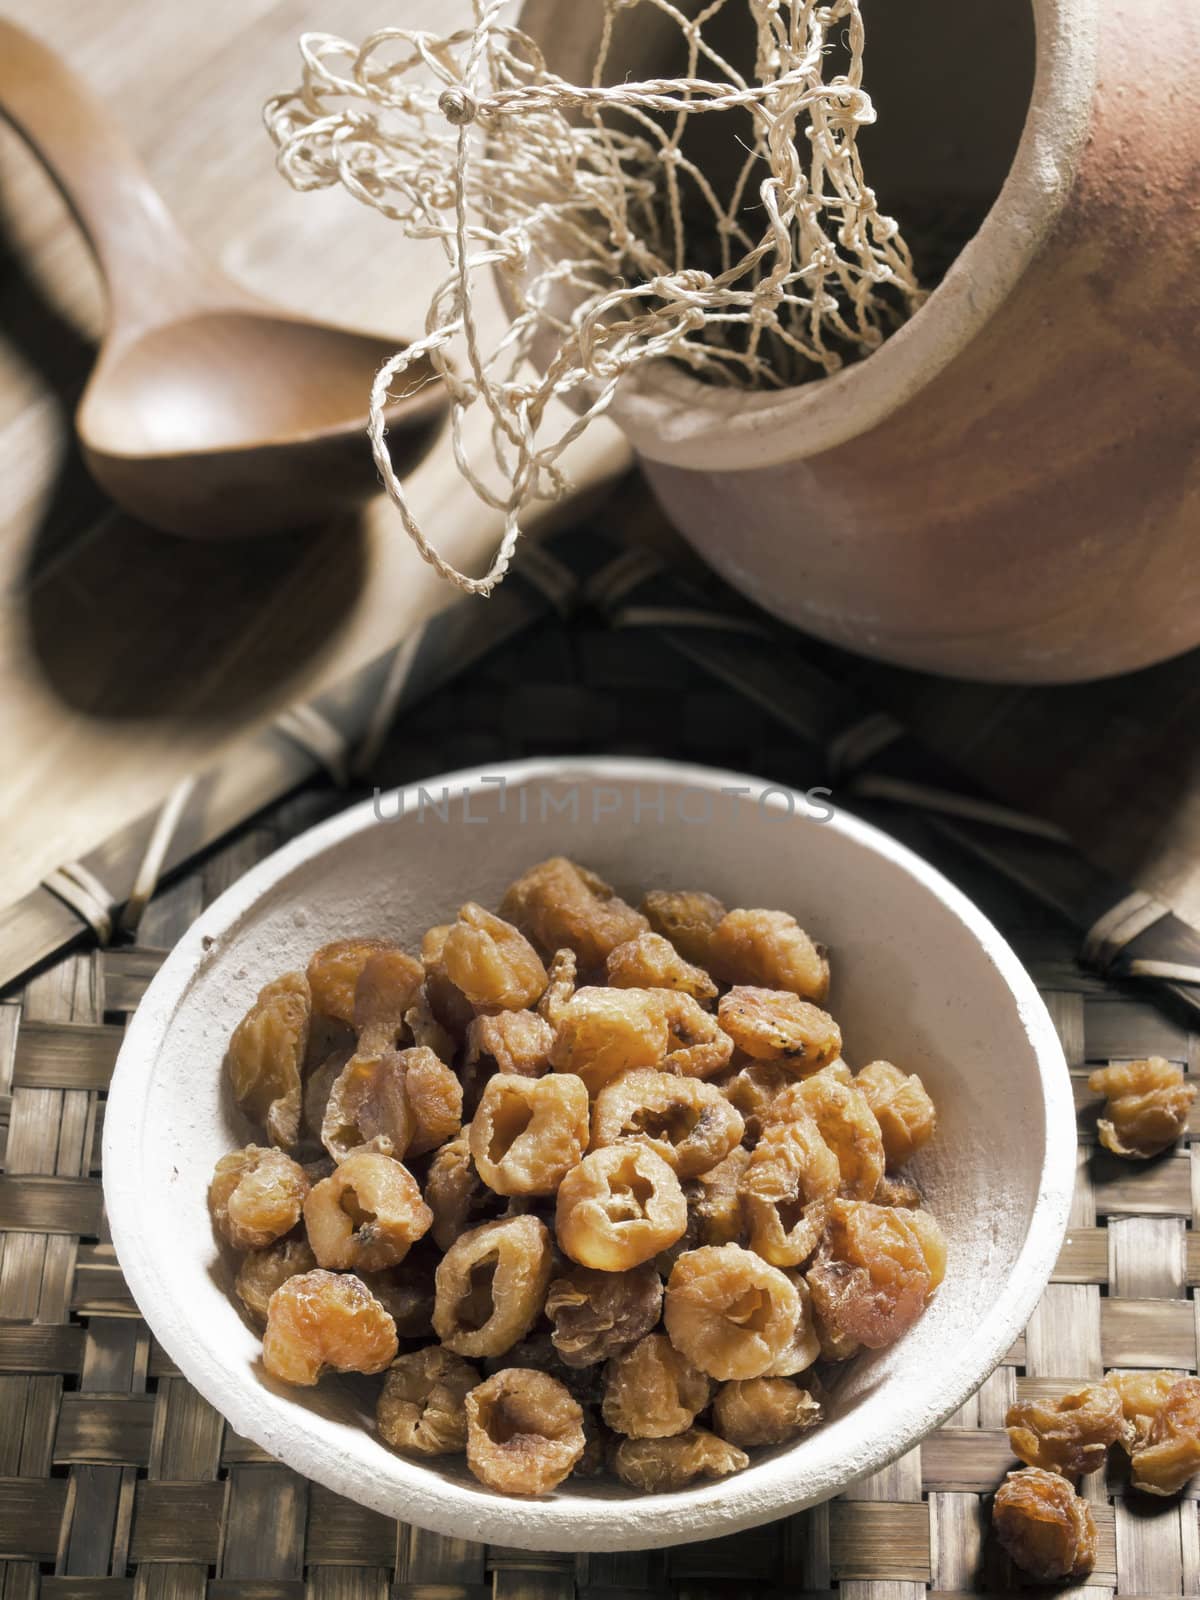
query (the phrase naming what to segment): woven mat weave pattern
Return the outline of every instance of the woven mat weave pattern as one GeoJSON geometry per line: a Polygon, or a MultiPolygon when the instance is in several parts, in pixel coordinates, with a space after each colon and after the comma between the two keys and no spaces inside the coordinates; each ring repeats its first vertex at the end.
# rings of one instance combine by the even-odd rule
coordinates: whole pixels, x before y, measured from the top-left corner
{"type": "MultiPolygon", "coordinates": [[[[1056,1392],[1113,1366],[1197,1369],[1196,1283],[1200,1282],[1190,1150],[1139,1168],[1098,1153],[1084,1065],[1158,1053],[1197,1069],[1197,1037],[1165,1013],[1079,973],[1067,937],[1034,918],[1026,928],[964,872],[957,876],[1014,938],[1048,1001],[1077,1081],[1081,1136],[1079,1176],[1069,1241],[1027,1332],[973,1399],[919,1448],[830,1504],[740,1536],[674,1549],[621,1555],[535,1554],[426,1534],[360,1508],[300,1478],[233,1433],[176,1372],[137,1317],[106,1235],[98,1170],[104,1093],[125,1024],[165,951],[202,906],[272,848],[344,801],[325,792],[300,795],[161,894],[148,910],[138,947],[77,954],[53,966],[0,1006],[0,1107],[5,1141],[0,1216],[0,1600],[302,1600],[597,1600],[840,1595],[845,1600],[903,1600],[1013,1591],[1021,1582],[986,1535],[988,1496],[1011,1463],[1001,1421],[1014,1396],[1056,1392]]],[[[680,754],[793,780],[776,733],[734,698],[656,664],[658,697],[645,695],[647,664],[620,650],[548,635],[525,643],[408,721],[384,761],[384,781],[543,748],[643,748],[668,705],[680,754]]],[[[1200,1535],[1195,1491],[1165,1504],[1125,1495],[1120,1467],[1084,1482],[1100,1529],[1099,1565],[1088,1583],[1060,1594],[1149,1597],[1200,1594],[1200,1535]]]]}

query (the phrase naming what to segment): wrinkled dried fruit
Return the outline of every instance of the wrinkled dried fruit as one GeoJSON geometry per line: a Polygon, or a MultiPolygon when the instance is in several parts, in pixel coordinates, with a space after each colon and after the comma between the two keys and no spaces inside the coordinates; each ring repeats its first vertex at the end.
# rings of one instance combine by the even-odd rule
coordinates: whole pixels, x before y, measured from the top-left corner
{"type": "Polygon", "coordinates": [[[798,1436],[821,1420],[821,1406],[810,1391],[786,1377],[762,1377],[729,1382],[721,1386],[713,1402],[713,1420],[716,1431],[722,1438],[743,1449],[780,1444],[798,1436]]]}
{"type": "Polygon", "coordinates": [[[863,1094],[879,1122],[888,1168],[892,1170],[903,1165],[933,1137],[936,1126],[936,1111],[920,1077],[914,1074],[906,1075],[889,1062],[875,1061],[862,1068],[854,1079],[855,1087],[863,1094]]]}
{"type": "Polygon", "coordinates": [[[468,1128],[463,1128],[459,1134],[435,1152],[426,1175],[424,1197],[433,1217],[431,1233],[441,1251],[447,1251],[466,1229],[494,1216],[500,1205],[498,1198],[482,1181],[471,1158],[468,1128]]]}
{"type": "Polygon", "coordinates": [[[595,1095],[612,1079],[631,1069],[661,1066],[670,1045],[664,992],[648,990],[618,990],[596,987],[579,988],[560,1009],[550,1061],[557,1071],[571,1073],[582,1079],[591,1095],[595,1095]]]}
{"type": "Polygon", "coordinates": [[[412,1134],[412,1117],[405,1088],[402,1056],[393,1049],[378,1055],[354,1055],[347,1063],[330,1089],[320,1130],[322,1144],[337,1163],[343,1161],[357,1149],[365,1148],[402,1158],[408,1149],[412,1134]]]}
{"type": "Polygon", "coordinates": [[[392,946],[371,954],[363,964],[355,987],[353,1021],[358,1035],[357,1052],[366,1055],[396,1048],[409,1042],[410,1035],[405,1016],[420,996],[424,977],[422,962],[392,946]]]}
{"type": "Polygon", "coordinates": [[[841,1177],[839,1164],[811,1117],[798,1114],[786,1122],[771,1122],[753,1152],[742,1182],[742,1206],[751,1248],[775,1266],[796,1266],[807,1260],[816,1248],[824,1223],[824,1201],[837,1193],[841,1177]]]}
{"type": "Polygon", "coordinates": [[[561,1383],[543,1372],[509,1367],[491,1377],[466,1395],[468,1467],[488,1487],[510,1494],[537,1495],[548,1493],[567,1477],[585,1450],[582,1409],[561,1383]]]}
{"type": "Polygon", "coordinates": [[[304,1084],[302,1102],[304,1131],[316,1139],[320,1139],[328,1102],[335,1083],[353,1056],[353,1049],[337,1049],[327,1054],[312,1072],[304,1084]]]}
{"type": "Polygon", "coordinates": [[[746,1468],[750,1458],[735,1446],[702,1429],[695,1429],[663,1439],[623,1439],[613,1453],[612,1465],[619,1479],[628,1486],[644,1493],[668,1492],[684,1488],[700,1477],[716,1479],[746,1468]]]}
{"type": "Polygon", "coordinates": [[[263,1364],[270,1375],[299,1386],[314,1386],[327,1368],[342,1372],[377,1373],[387,1367],[397,1354],[397,1337],[392,1319],[356,1276],[319,1270],[289,1277],[274,1293],[269,1301],[263,1344],[263,1364]]]}
{"type": "Polygon", "coordinates": [[[536,1003],[547,986],[548,976],[536,951],[519,929],[472,901],[460,908],[458,922],[450,929],[440,955],[450,981],[475,1006],[519,1010],[536,1003]]]}
{"type": "Polygon", "coordinates": [[[469,1001],[449,978],[444,961],[444,947],[453,925],[436,925],[426,931],[421,943],[421,958],[425,974],[424,990],[427,1001],[436,1020],[457,1040],[462,1040],[474,1015],[474,1009],[469,1001]]]}
{"type": "Polygon", "coordinates": [[[1134,1449],[1131,1455],[1131,1482],[1135,1488],[1157,1495],[1170,1495],[1178,1492],[1200,1469],[1200,1378],[1183,1378],[1172,1386],[1151,1424],[1144,1444],[1134,1449]]]}
{"type": "Polygon", "coordinates": [[[841,1032],[833,1018],[816,1005],[784,990],[736,985],[721,997],[718,1009],[719,1023],[737,1047],[756,1060],[781,1062],[795,1076],[803,1076],[824,1066],[839,1056],[842,1046],[841,1032]]]}
{"type": "Polygon", "coordinates": [[[1196,1087],[1186,1080],[1181,1068],[1159,1056],[1092,1071],[1088,1081],[1092,1091],[1106,1096],[1105,1114],[1098,1123],[1100,1143],[1119,1156],[1134,1159],[1147,1159],[1170,1147],[1186,1129],[1190,1106],[1196,1095],[1196,1087]]]}
{"type": "Polygon", "coordinates": [[[349,1155],[331,1176],[314,1186],[303,1205],[308,1240],[321,1265],[328,1269],[375,1272],[402,1261],[413,1243],[429,1231],[433,1218],[414,1178],[400,1162],[379,1152],[361,1151],[349,1155]]]}
{"type": "Polygon", "coordinates": [[[307,1048],[311,1009],[308,983],[303,975],[292,971],[265,986],[232,1035],[224,1062],[236,1104],[253,1121],[264,1126],[271,1141],[286,1149],[294,1148],[299,1138],[301,1102],[301,1071],[307,1048]]]}
{"type": "Polygon", "coordinates": [[[996,1538],[1019,1568],[1041,1581],[1084,1577],[1094,1569],[1097,1539],[1096,1528],[1087,1502],[1078,1496],[1064,1477],[1034,1467],[1010,1473],[994,1497],[992,1519],[996,1538]]]}
{"type": "Polygon", "coordinates": [[[489,1070],[537,1078],[549,1070],[555,1030],[535,1011],[503,1011],[494,1015],[481,1015],[474,1019],[468,1031],[466,1064],[470,1067],[477,1059],[487,1062],[489,1070]]]}
{"type": "Polygon", "coordinates": [[[565,947],[554,952],[548,970],[548,986],[537,1006],[537,1013],[555,1031],[566,1007],[576,992],[578,962],[574,951],[565,947]]]}
{"type": "Polygon", "coordinates": [[[458,1133],[462,1120],[462,1088],[456,1074],[427,1047],[414,1047],[400,1053],[406,1095],[412,1118],[412,1134],[407,1154],[414,1157],[435,1149],[458,1133]]]}
{"type": "Polygon", "coordinates": [[[1146,1372],[1110,1371],[1107,1375],[1105,1382],[1115,1390],[1121,1400],[1125,1429],[1122,1443],[1129,1452],[1144,1445],[1154,1420],[1158,1415],[1170,1391],[1183,1375],[1177,1372],[1159,1370],[1146,1372]]]}
{"type": "Polygon", "coordinates": [[[428,1457],[463,1451],[467,1444],[466,1395],[480,1383],[478,1372],[459,1356],[434,1344],[412,1353],[399,1356],[388,1369],[377,1402],[376,1415],[378,1431],[387,1445],[408,1454],[428,1457]]]}
{"type": "Polygon", "coordinates": [[[592,1118],[592,1145],[595,1149],[626,1142],[645,1144],[669,1164],[680,1178],[690,1178],[712,1169],[739,1145],[744,1129],[742,1117],[716,1087],[698,1079],[645,1069],[627,1072],[597,1095],[592,1118]]]}
{"type": "Polygon", "coordinates": [[[561,1383],[583,1407],[598,1405],[602,1390],[603,1367],[594,1365],[580,1368],[566,1364],[547,1333],[537,1332],[526,1336],[501,1355],[488,1357],[483,1360],[484,1373],[489,1376],[506,1369],[524,1368],[547,1373],[561,1383]]]}
{"type": "Polygon", "coordinates": [[[351,1026],[355,1025],[354,1008],[356,987],[364,966],[373,955],[397,949],[390,941],[373,938],[353,938],[330,942],[318,949],[310,959],[306,974],[311,993],[313,1013],[351,1026]]]}
{"type": "Polygon", "coordinates": [[[736,909],[728,912],[716,929],[711,942],[709,967],[714,976],[724,983],[790,991],[802,999],[823,1004],[829,989],[829,966],[823,948],[810,939],[793,916],[785,912],[757,909],[736,909]]]}
{"type": "Polygon", "coordinates": [[[247,1310],[259,1325],[265,1325],[269,1301],[275,1290],[291,1277],[312,1271],[318,1264],[306,1240],[298,1238],[281,1239],[264,1249],[252,1251],[245,1256],[239,1268],[235,1282],[235,1291],[247,1310]]]}
{"type": "Polygon", "coordinates": [[[840,1173],[838,1192],[845,1197],[868,1200],[873,1196],[884,1173],[885,1161],[883,1142],[879,1124],[865,1098],[856,1088],[846,1085],[827,1072],[820,1072],[785,1091],[774,1101],[770,1113],[771,1124],[783,1124],[810,1119],[816,1124],[821,1137],[837,1159],[840,1173]]]}
{"type": "Polygon", "coordinates": [[[527,1333],[542,1310],[553,1269],[552,1243],[547,1227],[535,1217],[529,1215],[498,1219],[462,1235],[447,1251],[437,1269],[433,1325],[441,1342],[456,1353],[471,1358],[503,1354],[527,1333]]]}
{"type": "Polygon", "coordinates": [[[662,1159],[644,1145],[615,1145],[590,1153],[562,1179],[558,1192],[556,1210],[556,1233],[562,1250],[581,1265],[612,1273],[628,1269],[648,1260],[679,1238],[687,1227],[687,1205],[677,1176],[662,1159]]]}
{"type": "Polygon", "coordinates": [[[453,1061],[457,1052],[457,1040],[437,1019],[431,1005],[425,984],[423,982],[414,1001],[404,1014],[404,1023],[415,1047],[428,1049],[440,1060],[448,1063],[453,1061]]]}
{"type": "Polygon", "coordinates": [[[724,1074],[716,1081],[722,1092],[743,1117],[746,1139],[751,1146],[757,1144],[770,1117],[770,1110],[776,1097],[795,1082],[795,1077],[779,1062],[749,1061],[724,1074]]]}
{"type": "Polygon", "coordinates": [[[762,1376],[791,1344],[802,1308],[795,1287],[784,1274],[747,1249],[731,1244],[694,1250],[677,1260],[667,1284],[664,1305],[664,1323],[672,1344],[698,1368],[721,1381],[762,1376]]]}
{"type": "Polygon", "coordinates": [[[669,940],[655,932],[647,932],[616,947],[607,957],[606,974],[608,985],[619,988],[658,988],[682,991],[701,1003],[711,1002],[718,994],[717,986],[704,969],[684,959],[669,940]]]}
{"type": "Polygon", "coordinates": [[[945,1273],[945,1241],[929,1213],[877,1206],[871,1203],[839,1199],[829,1202],[826,1234],[816,1260],[806,1275],[818,1315],[836,1334],[874,1349],[894,1342],[916,1322],[945,1273]]]}
{"type": "Polygon", "coordinates": [[[208,1205],[215,1228],[228,1243],[240,1250],[261,1250],[289,1232],[298,1223],[310,1183],[302,1168],[281,1150],[248,1144],[244,1149],[218,1159],[209,1188],[208,1205]]]}
{"type": "Polygon", "coordinates": [[[681,1433],[692,1426],[696,1416],[709,1404],[713,1386],[710,1379],[679,1353],[663,1333],[649,1333],[628,1350],[607,1363],[602,1413],[605,1423],[615,1431],[634,1438],[660,1438],[681,1433]]]}
{"type": "Polygon", "coordinates": [[[564,1363],[575,1368],[599,1362],[626,1349],[656,1326],[661,1313],[663,1294],[662,1283],[654,1264],[649,1262],[624,1272],[602,1272],[575,1265],[551,1282],[545,1302],[545,1314],[553,1326],[552,1340],[564,1363]]]}
{"type": "Polygon", "coordinates": [[[713,934],[726,913],[726,908],[712,895],[696,891],[650,891],[643,898],[641,909],[653,930],[668,939],[685,960],[703,967],[709,967],[713,934]]]}
{"type": "Polygon", "coordinates": [[[492,1190],[503,1195],[552,1195],[569,1170],[577,1164],[587,1147],[589,1130],[589,1098],[583,1080],[568,1073],[554,1073],[537,1079],[499,1072],[488,1081],[470,1128],[470,1148],[478,1173],[492,1190]]]}
{"type": "Polygon", "coordinates": [[[740,1145],[717,1165],[691,1182],[689,1186],[689,1206],[696,1223],[697,1243],[711,1245],[742,1242],[745,1229],[741,1200],[741,1190],[745,1172],[751,1158],[751,1151],[740,1145]]]}
{"type": "Polygon", "coordinates": [[[1125,1426],[1120,1396],[1112,1386],[1096,1382],[1054,1399],[1017,1401],[1009,1407],[1005,1420],[1012,1451],[1022,1462],[1073,1478],[1099,1470],[1106,1461],[1109,1447],[1123,1437],[1125,1426]]]}
{"type": "Polygon", "coordinates": [[[617,896],[611,887],[595,874],[563,857],[554,857],[529,869],[507,889],[499,913],[523,931],[545,957],[566,946],[573,949],[586,972],[601,969],[610,951],[647,930],[647,920],[617,896]]]}
{"type": "Polygon", "coordinates": [[[733,1042],[719,1025],[716,1017],[702,1008],[690,995],[676,991],[646,991],[663,995],[669,1036],[669,1049],[662,1063],[663,1069],[696,1078],[710,1078],[723,1071],[732,1059],[733,1042]]]}

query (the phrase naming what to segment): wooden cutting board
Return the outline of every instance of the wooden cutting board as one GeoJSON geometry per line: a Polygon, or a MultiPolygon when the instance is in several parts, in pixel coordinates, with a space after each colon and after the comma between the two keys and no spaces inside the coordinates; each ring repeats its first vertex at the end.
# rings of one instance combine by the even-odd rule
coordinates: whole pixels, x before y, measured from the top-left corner
{"type": "MultiPolygon", "coordinates": [[[[288,538],[224,545],[187,543],[160,535],[118,514],[91,484],[75,450],[70,423],[105,318],[101,291],[87,248],[43,171],[0,123],[0,750],[0,903],[8,903],[160,800],[176,782],[290,704],[350,675],[455,596],[413,552],[391,507],[381,499],[359,520],[288,538]]],[[[443,28],[470,15],[469,0],[204,0],[107,0],[103,8],[80,8],[75,0],[9,0],[5,13],[52,45],[117,113],[181,224],[236,278],[268,298],[332,321],[409,338],[421,331],[430,290],[446,271],[440,248],[406,242],[397,227],[338,192],[297,195],[279,178],[260,114],[264,99],[298,82],[297,40],[304,31],[342,32],[356,42],[383,25],[443,28]]],[[[460,566],[482,571],[498,538],[498,520],[464,489],[445,438],[411,480],[414,506],[441,548],[460,566]]],[[[581,493],[625,469],[629,452],[615,429],[601,424],[566,458],[581,493]]],[[[485,318],[501,314],[490,296],[485,318]]]]}

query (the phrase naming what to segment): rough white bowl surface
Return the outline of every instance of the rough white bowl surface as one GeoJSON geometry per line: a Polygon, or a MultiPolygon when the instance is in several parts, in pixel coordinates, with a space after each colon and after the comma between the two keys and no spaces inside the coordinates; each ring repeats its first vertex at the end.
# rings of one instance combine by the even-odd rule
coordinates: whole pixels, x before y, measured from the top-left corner
{"type": "Polygon", "coordinates": [[[183,1373],[237,1430],[293,1469],[380,1512],[445,1534],[536,1549],[637,1549],[725,1534],[817,1503],[907,1451],[964,1401],[1005,1354],[1035,1305],[1062,1243],[1073,1176],[1075,1131],[1069,1080],[1054,1028],[1034,986],[996,929],[937,872],[879,832],[843,814],[823,823],[742,775],[640,760],[530,761],[430,780],[429,793],[454,793],[447,822],[408,791],[401,819],[379,822],[370,801],[309,832],[248,873],[199,918],[157,975],[130,1026],[115,1072],[106,1115],[103,1167],[108,1216],[122,1269],[146,1321],[183,1373]],[[459,1467],[415,1464],[386,1450],[368,1428],[371,1386],[366,1380],[328,1379],[315,1390],[286,1389],[262,1372],[258,1340],[231,1299],[232,1262],[214,1243],[204,1196],[215,1159],[251,1137],[222,1086],[221,1060],[230,1032],[262,985],[332,937],[384,933],[410,943],[469,897],[491,904],[520,869],[553,853],[572,854],[630,893],[645,887],[705,887],[731,905],[783,906],[832,948],[835,1010],[852,1066],[882,1055],[922,1074],[939,1107],[939,1135],[919,1164],[919,1177],[950,1241],[947,1280],[922,1321],[894,1347],[856,1359],[834,1394],[828,1422],[793,1445],[760,1454],[746,1473],[671,1495],[635,1497],[615,1485],[568,1484],[551,1498],[526,1503],[487,1492],[459,1467]]]}

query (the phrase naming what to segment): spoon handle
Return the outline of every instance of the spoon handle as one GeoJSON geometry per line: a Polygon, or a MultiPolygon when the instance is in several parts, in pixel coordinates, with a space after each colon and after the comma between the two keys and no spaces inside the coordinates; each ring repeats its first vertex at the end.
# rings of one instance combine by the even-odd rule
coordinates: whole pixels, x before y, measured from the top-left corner
{"type": "Polygon", "coordinates": [[[148,326],[203,298],[211,298],[221,280],[194,252],[152,184],[138,156],[113,118],[53,51],[15,25],[0,18],[0,110],[46,166],[89,239],[107,283],[113,324],[148,326]]]}

